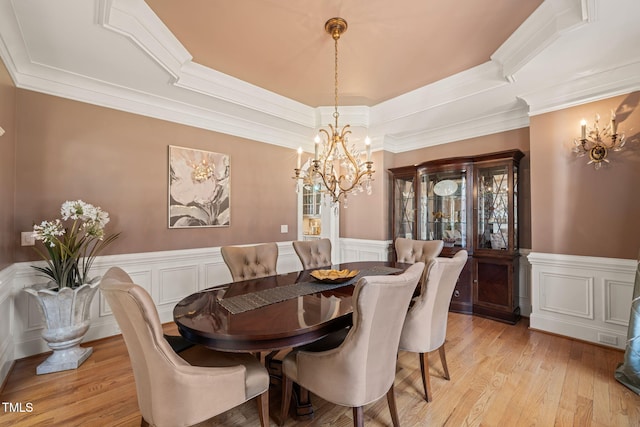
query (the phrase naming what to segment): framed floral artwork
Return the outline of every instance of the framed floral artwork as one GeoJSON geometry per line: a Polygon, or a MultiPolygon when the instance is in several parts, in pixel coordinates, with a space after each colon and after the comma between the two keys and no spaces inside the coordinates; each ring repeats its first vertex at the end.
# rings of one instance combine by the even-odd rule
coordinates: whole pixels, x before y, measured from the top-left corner
{"type": "Polygon", "coordinates": [[[169,228],[213,227],[230,226],[230,160],[228,155],[224,154],[169,145],[169,228]]]}

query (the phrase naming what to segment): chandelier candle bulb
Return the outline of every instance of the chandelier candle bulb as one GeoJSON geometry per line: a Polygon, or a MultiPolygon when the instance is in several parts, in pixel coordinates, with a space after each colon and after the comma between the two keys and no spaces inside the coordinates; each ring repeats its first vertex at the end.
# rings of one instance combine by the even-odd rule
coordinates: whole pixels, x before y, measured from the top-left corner
{"type": "Polygon", "coordinates": [[[367,137],[365,138],[366,156],[367,162],[371,161],[371,141],[369,137],[367,137]]]}
{"type": "Polygon", "coordinates": [[[349,148],[348,136],[351,132],[349,123],[340,128],[338,121],[339,117],[338,106],[338,41],[341,35],[347,28],[347,24],[344,19],[337,17],[328,20],[325,24],[325,31],[333,38],[335,51],[334,84],[334,123],[328,125],[328,129],[320,129],[314,140],[315,141],[313,166],[307,171],[295,170],[295,179],[301,179],[306,184],[318,185],[323,186],[321,191],[335,204],[340,203],[341,199],[346,203],[347,193],[363,192],[366,188],[367,194],[371,194],[371,186],[372,176],[375,171],[372,168],[370,140],[366,145],[366,162],[362,162],[362,152],[353,148],[349,148]]]}
{"type": "Polygon", "coordinates": [[[302,147],[299,147],[297,150],[297,169],[300,169],[301,167],[301,163],[302,147]]]}
{"type": "Polygon", "coordinates": [[[582,119],[580,123],[581,125],[581,139],[586,139],[586,120],[584,119],[582,119]]]}
{"type": "Polygon", "coordinates": [[[616,116],[614,111],[612,109],[611,114],[611,124],[612,134],[617,134],[617,129],[616,116]]]}

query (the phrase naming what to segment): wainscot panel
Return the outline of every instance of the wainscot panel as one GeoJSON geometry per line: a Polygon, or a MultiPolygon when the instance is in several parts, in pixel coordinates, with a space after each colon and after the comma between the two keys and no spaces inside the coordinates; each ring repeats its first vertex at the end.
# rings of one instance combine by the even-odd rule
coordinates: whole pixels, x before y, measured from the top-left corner
{"type": "MultiPolygon", "coordinates": [[[[163,323],[172,321],[173,308],[180,299],[196,291],[233,281],[222,258],[219,247],[209,248],[107,256],[96,258],[92,270],[95,275],[102,275],[112,266],[121,267],[132,277],[133,281],[146,289],[151,295],[158,309],[160,318],[163,323]]],[[[0,272],[0,317],[8,316],[10,327],[0,327],[0,356],[1,372],[4,376],[13,360],[49,351],[40,333],[44,325],[36,304],[22,289],[33,284],[45,281],[45,279],[36,275],[31,263],[18,263],[0,272]]],[[[104,297],[99,293],[93,301],[91,308],[91,326],[84,341],[90,341],[118,334],[120,330],[104,297]]],[[[290,242],[278,242],[279,252],[277,270],[281,274],[301,269],[301,264],[290,242]]]]}
{"type": "Polygon", "coordinates": [[[11,266],[0,271],[0,384],[3,383],[13,363],[14,358],[13,316],[14,318],[12,287],[13,278],[15,271],[15,267],[11,266]]]}
{"type": "Polygon", "coordinates": [[[532,312],[530,318],[530,328],[536,329],[622,349],[625,348],[635,274],[637,262],[632,260],[539,253],[531,253],[528,257],[532,270],[531,294],[532,302],[532,312]]]}
{"type": "MultiPolygon", "coordinates": [[[[174,304],[181,298],[193,292],[233,281],[221,256],[219,247],[198,249],[106,256],[97,258],[92,271],[97,275],[102,275],[112,266],[121,267],[132,277],[133,281],[146,289],[155,301],[162,322],[171,322],[174,304]]],[[[30,263],[18,263],[0,271],[0,383],[4,380],[14,360],[49,351],[41,337],[42,319],[35,302],[21,289],[46,280],[36,275],[30,263]]],[[[362,260],[381,261],[387,260],[391,241],[381,241],[344,238],[339,240],[340,256],[334,263],[362,260]]],[[[89,341],[119,334],[119,328],[104,297],[99,293],[92,303],[91,310],[92,325],[84,340],[89,341]]],[[[607,300],[607,318],[612,325],[622,328],[624,308],[615,301],[624,296],[631,279],[612,278],[608,283],[607,300]]],[[[278,242],[279,252],[277,270],[280,274],[301,270],[302,266],[290,242],[278,242]]],[[[531,303],[528,278],[529,262],[521,262],[521,306],[525,316],[531,303]]]]}
{"type": "Polygon", "coordinates": [[[386,240],[382,241],[378,240],[370,240],[346,238],[340,238],[340,262],[369,261],[388,261],[389,249],[392,242],[386,240]]]}

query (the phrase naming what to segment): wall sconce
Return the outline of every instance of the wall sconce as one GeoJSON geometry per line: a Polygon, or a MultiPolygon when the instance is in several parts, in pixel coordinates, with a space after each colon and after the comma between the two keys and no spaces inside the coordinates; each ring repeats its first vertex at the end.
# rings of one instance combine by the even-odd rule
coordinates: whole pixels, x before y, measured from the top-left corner
{"type": "Polygon", "coordinates": [[[0,128],[0,136],[4,135],[5,131],[4,130],[1,126],[0,128]]]}
{"type": "Polygon", "coordinates": [[[614,151],[621,151],[626,143],[625,134],[618,134],[615,114],[612,110],[610,123],[606,125],[603,129],[600,129],[599,122],[600,116],[596,114],[593,127],[587,129],[587,122],[583,119],[581,122],[581,138],[573,140],[575,145],[572,151],[579,157],[589,154],[589,160],[588,164],[593,164],[596,170],[600,169],[604,163],[610,163],[607,158],[609,150],[614,151]]]}

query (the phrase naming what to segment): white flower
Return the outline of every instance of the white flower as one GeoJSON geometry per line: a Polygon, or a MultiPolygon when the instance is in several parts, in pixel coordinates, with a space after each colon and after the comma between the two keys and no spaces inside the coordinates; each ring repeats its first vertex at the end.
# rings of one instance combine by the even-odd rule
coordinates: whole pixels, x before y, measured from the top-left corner
{"type": "Polygon", "coordinates": [[[46,253],[34,248],[48,264],[44,267],[32,266],[43,275],[51,279],[61,287],[76,287],[86,282],[93,260],[104,248],[117,238],[119,234],[105,235],[104,227],[109,221],[109,215],[99,207],[78,200],[64,202],[61,207],[62,220],[44,221],[38,225],[34,225],[33,235],[35,239],[42,240],[47,250],[46,253]],[[68,220],[70,224],[66,228],[62,221],[68,220]]]}
{"type": "Polygon", "coordinates": [[[83,215],[85,211],[93,208],[93,206],[84,202],[81,199],[76,201],[67,201],[62,204],[61,211],[62,219],[64,220],[71,219],[75,220],[79,218],[83,215]]]}
{"type": "Polygon", "coordinates": [[[42,240],[45,244],[49,244],[49,246],[54,247],[58,236],[61,236],[65,234],[65,230],[62,224],[58,218],[54,222],[46,221],[42,221],[40,225],[34,225],[34,231],[33,235],[36,240],[42,240]]]}

